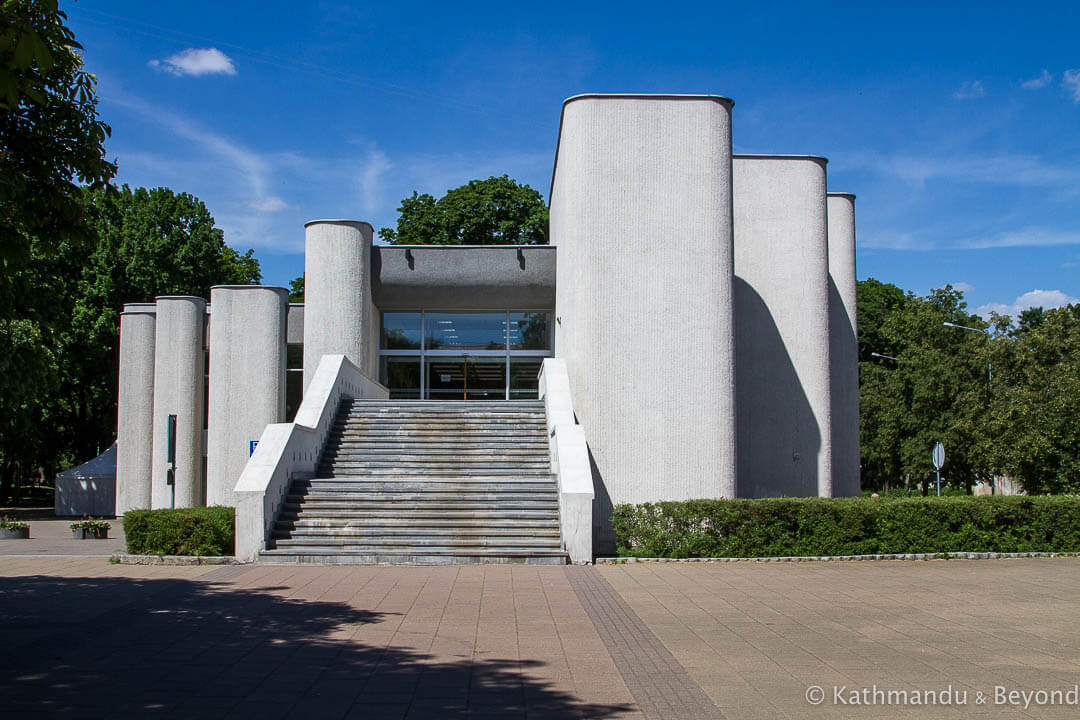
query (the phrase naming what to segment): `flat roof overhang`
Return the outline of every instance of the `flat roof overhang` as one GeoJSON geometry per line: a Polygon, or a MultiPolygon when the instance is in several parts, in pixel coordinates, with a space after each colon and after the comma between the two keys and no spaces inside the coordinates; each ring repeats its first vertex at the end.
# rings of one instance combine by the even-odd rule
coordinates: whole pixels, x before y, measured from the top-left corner
{"type": "Polygon", "coordinates": [[[556,247],[549,245],[478,246],[474,245],[373,245],[371,259],[372,292],[374,304],[381,310],[430,308],[449,309],[552,309],[555,303],[556,247]]]}

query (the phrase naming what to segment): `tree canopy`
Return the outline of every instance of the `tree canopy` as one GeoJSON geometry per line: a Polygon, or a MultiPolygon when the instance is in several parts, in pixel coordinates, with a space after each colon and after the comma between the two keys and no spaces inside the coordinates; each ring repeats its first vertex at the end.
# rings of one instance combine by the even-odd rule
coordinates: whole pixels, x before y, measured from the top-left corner
{"type": "Polygon", "coordinates": [[[1017,481],[1029,493],[1080,491],[1080,428],[1074,419],[1080,415],[1080,305],[1048,310],[1037,308],[1024,311],[1014,324],[1009,317],[993,316],[991,323],[967,312],[962,293],[948,286],[921,297],[871,279],[858,284],[858,318],[860,353],[860,437],[863,487],[868,489],[924,484],[934,475],[929,453],[935,442],[942,441],[948,452],[943,474],[951,485],[963,487],[1005,475],[1017,481]],[[946,321],[984,332],[945,326],[946,321]],[[872,356],[875,352],[895,359],[872,356]]]}
{"type": "Polygon", "coordinates": [[[0,262],[9,272],[30,262],[32,244],[37,243],[37,253],[51,253],[81,230],[82,207],[78,184],[102,187],[115,175],[116,165],[106,160],[104,144],[111,128],[97,117],[96,77],[83,70],[79,46],[55,0],[4,0],[0,18],[0,262]]]}
{"type": "Polygon", "coordinates": [[[61,242],[54,252],[45,252],[41,244],[32,243],[30,260],[15,280],[26,290],[17,297],[16,320],[0,324],[0,335],[11,341],[14,352],[0,356],[0,475],[10,489],[10,479],[40,466],[48,477],[64,465],[88,458],[113,441],[116,427],[117,372],[119,337],[119,314],[125,302],[152,302],[157,295],[188,294],[207,297],[212,285],[257,283],[260,279],[260,266],[250,250],[242,255],[228,246],[205,205],[194,196],[161,188],[132,190],[127,187],[81,190],[90,242],[61,242]]]}
{"type": "Polygon", "coordinates": [[[383,228],[378,232],[381,239],[392,244],[490,245],[495,244],[548,244],[548,209],[540,193],[527,185],[521,185],[504,175],[483,180],[474,180],[463,186],[451,190],[437,201],[432,195],[415,193],[402,200],[396,229],[383,228]]]}

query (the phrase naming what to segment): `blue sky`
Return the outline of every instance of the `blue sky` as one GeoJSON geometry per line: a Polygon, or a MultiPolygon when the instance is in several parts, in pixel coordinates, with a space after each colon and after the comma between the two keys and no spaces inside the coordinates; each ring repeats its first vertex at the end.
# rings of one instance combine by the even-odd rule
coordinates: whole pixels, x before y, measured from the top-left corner
{"type": "Polygon", "coordinates": [[[265,283],[283,285],[303,271],[303,222],[332,216],[367,220],[377,228],[395,223],[399,201],[414,190],[438,195],[471,179],[505,174],[548,194],[562,100],[581,92],[702,92],[734,98],[734,151],[827,156],[830,189],[857,193],[858,272],[921,294],[949,283],[964,289],[970,308],[1013,310],[1018,303],[1054,305],[1080,298],[1080,4],[1038,3],[1030,7],[924,3],[901,7],[809,4],[725,7],[722,3],[459,3],[93,2],[61,3],[85,52],[86,67],[99,76],[100,114],[114,129],[107,147],[119,164],[118,181],[190,192],[205,201],[234,248],[254,248],[263,265],[265,283]]]}

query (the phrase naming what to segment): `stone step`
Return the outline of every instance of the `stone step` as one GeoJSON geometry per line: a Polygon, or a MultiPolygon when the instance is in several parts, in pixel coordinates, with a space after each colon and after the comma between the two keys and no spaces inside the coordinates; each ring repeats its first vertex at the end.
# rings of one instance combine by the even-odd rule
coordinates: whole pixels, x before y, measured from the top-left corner
{"type": "Polygon", "coordinates": [[[340,508],[302,507],[294,502],[283,506],[278,521],[321,520],[364,520],[374,522],[426,523],[433,520],[451,522],[550,522],[558,523],[558,513],[552,508],[542,509],[447,509],[443,507],[411,507],[403,508],[399,505],[388,510],[363,508],[355,506],[340,508]]]}
{"type": "Polygon", "coordinates": [[[457,549],[437,552],[428,547],[420,551],[413,550],[365,549],[352,550],[337,548],[303,548],[281,550],[273,549],[260,552],[259,560],[263,563],[301,564],[366,565],[380,564],[431,565],[499,564],[564,565],[569,562],[566,552],[543,552],[535,549],[517,550],[474,549],[467,552],[457,549]]]}
{"type": "Polygon", "coordinates": [[[349,455],[384,457],[414,456],[419,457],[487,457],[492,455],[509,458],[537,458],[546,460],[549,456],[547,444],[534,443],[524,447],[514,444],[496,447],[477,444],[462,444],[458,446],[426,446],[413,444],[397,443],[402,447],[375,447],[367,443],[351,443],[334,446],[328,446],[322,457],[349,455]]]}
{"type": "Polygon", "coordinates": [[[430,513],[427,518],[386,516],[360,518],[332,516],[323,518],[310,517],[305,512],[302,517],[293,514],[288,517],[279,517],[276,525],[300,528],[355,528],[397,530],[408,530],[415,527],[422,528],[457,528],[465,530],[482,529],[510,529],[519,531],[532,528],[559,530],[558,518],[549,513],[533,518],[510,517],[502,516],[479,518],[464,513],[455,517],[445,517],[443,513],[430,513]]]}
{"type": "Polygon", "coordinates": [[[295,537],[272,540],[276,548],[313,547],[339,547],[405,549],[422,548],[441,551],[468,549],[479,549],[522,550],[537,548],[556,552],[561,550],[558,540],[547,537],[538,538],[516,537],[508,540],[499,537],[485,536],[472,536],[459,538],[436,536],[428,537],[406,536],[398,537],[334,536],[325,535],[316,537],[295,537]]]}
{"type": "Polygon", "coordinates": [[[320,526],[296,526],[289,524],[283,526],[279,524],[274,528],[273,539],[331,538],[335,540],[343,538],[365,538],[372,542],[407,539],[415,544],[429,544],[435,537],[450,543],[458,543],[466,540],[490,544],[501,540],[509,544],[535,545],[542,542],[558,544],[560,537],[559,528],[511,527],[441,527],[417,526],[408,528],[379,526],[369,527],[361,525],[324,527],[320,526]]]}
{"type": "Polygon", "coordinates": [[[543,400],[503,400],[481,401],[411,400],[399,401],[387,400],[343,399],[338,408],[357,408],[388,412],[411,411],[420,412],[436,409],[461,413],[506,411],[511,412],[524,410],[543,411],[544,405],[543,400]]]}
{"type": "Polygon", "coordinates": [[[455,477],[459,479],[504,478],[522,477],[534,481],[538,478],[551,478],[550,468],[541,468],[533,470],[525,470],[515,467],[471,468],[467,469],[418,467],[404,468],[400,466],[378,467],[370,467],[364,464],[330,463],[320,465],[318,474],[345,477],[377,477],[382,478],[398,476],[403,477],[412,476],[413,478],[430,476],[434,478],[455,477]]]}
{"type": "Polygon", "coordinates": [[[555,490],[554,481],[533,479],[523,480],[471,481],[460,478],[402,479],[394,480],[341,477],[329,477],[298,480],[294,480],[290,488],[294,492],[313,490],[340,490],[374,492],[418,492],[425,491],[448,492],[486,492],[490,493],[509,492],[551,492],[555,490]]]}
{"type": "Polygon", "coordinates": [[[343,490],[314,490],[297,492],[290,491],[285,497],[287,503],[320,503],[322,507],[329,507],[325,503],[362,505],[366,508],[382,507],[388,504],[400,502],[451,505],[465,509],[482,505],[486,507],[523,508],[557,508],[558,502],[553,492],[506,492],[494,493],[486,492],[454,493],[434,491],[405,492],[370,492],[343,490]]]}

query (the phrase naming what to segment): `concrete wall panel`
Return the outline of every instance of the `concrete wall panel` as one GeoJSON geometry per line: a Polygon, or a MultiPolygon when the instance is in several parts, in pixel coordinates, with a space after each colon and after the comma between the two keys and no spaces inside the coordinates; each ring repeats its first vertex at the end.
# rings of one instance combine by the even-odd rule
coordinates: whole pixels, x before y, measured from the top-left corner
{"type": "Polygon", "coordinates": [[[734,156],[734,185],[736,372],[737,376],[739,496],[832,496],[832,464],[828,268],[825,159],[801,156],[734,156]]]}
{"type": "Polygon", "coordinates": [[[287,290],[279,287],[250,285],[246,286],[219,286],[211,289],[210,354],[207,450],[207,505],[235,506],[234,488],[250,456],[250,441],[258,441],[267,424],[283,422],[285,410],[286,326],[289,307],[287,290]]]}
{"type": "Polygon", "coordinates": [[[155,332],[155,304],[126,304],[120,318],[120,338],[118,394],[117,453],[115,512],[117,518],[132,509],[149,509],[151,505],[151,483],[153,448],[153,419],[155,332]]]}
{"type": "Polygon", "coordinates": [[[858,346],[857,333],[854,195],[845,193],[829,193],[827,197],[830,292],[829,308],[830,316],[830,346],[834,496],[855,496],[860,491],[858,346]]]}
{"type": "Polygon", "coordinates": [[[551,195],[551,238],[558,248],[557,266],[555,355],[566,360],[576,411],[587,440],[596,487],[599,553],[610,551],[613,537],[607,524],[612,503],[733,496],[735,476],[731,178],[731,101],[713,96],[581,96],[565,102],[551,195]]]}
{"type": "Polygon", "coordinates": [[[317,220],[306,223],[304,331],[304,385],[306,389],[323,355],[330,354],[343,354],[359,367],[362,373],[370,377],[377,376],[379,316],[372,302],[371,260],[372,228],[368,223],[348,220],[317,220]]]}
{"type": "Polygon", "coordinates": [[[151,508],[158,508],[199,506],[204,503],[204,476],[205,366],[206,301],[202,298],[183,296],[164,296],[157,298],[155,344],[153,415],[153,456],[151,508]],[[167,482],[168,417],[171,413],[177,415],[175,487],[170,487],[167,482]]]}
{"type": "Polygon", "coordinates": [[[548,246],[374,246],[372,252],[373,300],[381,310],[422,308],[461,309],[517,308],[528,309],[552,308],[555,301],[556,247],[548,246]]]}

